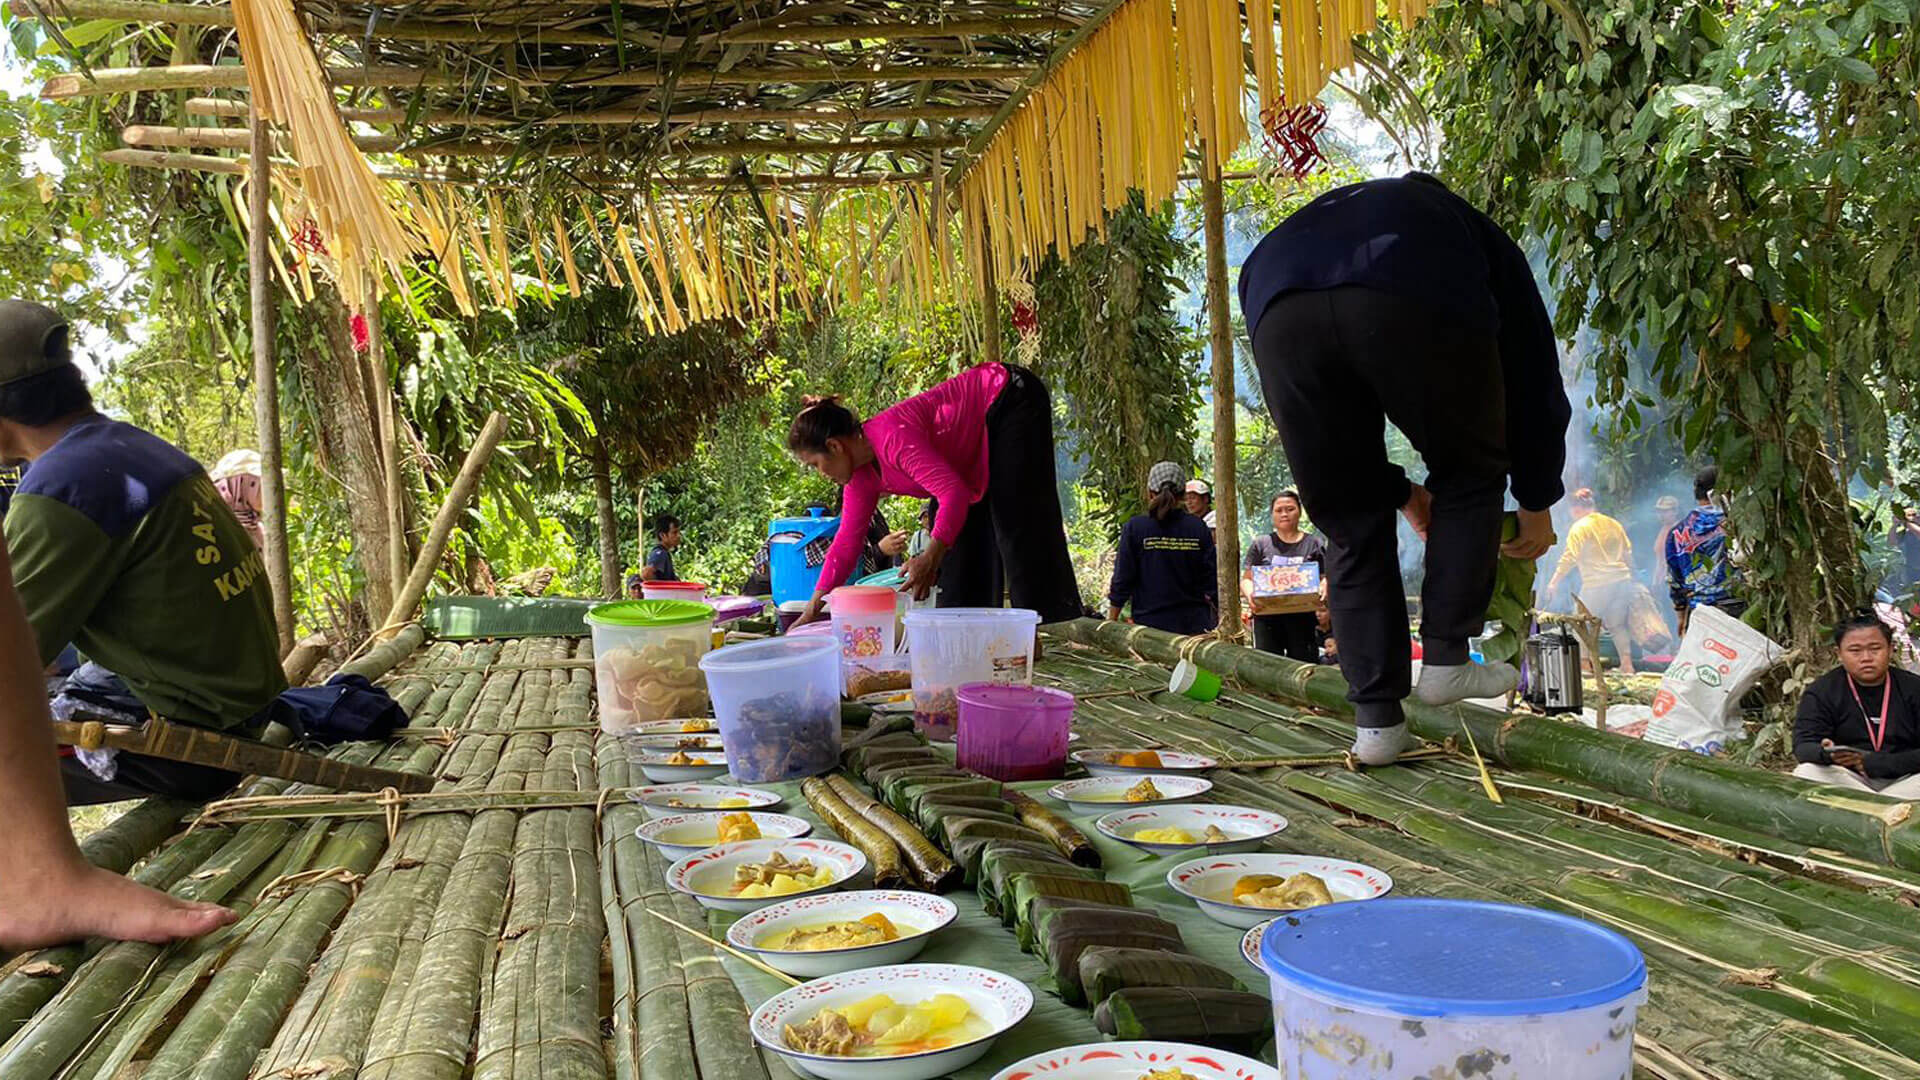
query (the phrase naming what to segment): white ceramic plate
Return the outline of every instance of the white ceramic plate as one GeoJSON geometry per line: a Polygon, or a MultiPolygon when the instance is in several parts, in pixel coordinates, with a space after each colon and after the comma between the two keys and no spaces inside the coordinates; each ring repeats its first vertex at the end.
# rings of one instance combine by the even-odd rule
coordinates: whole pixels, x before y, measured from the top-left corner
{"type": "Polygon", "coordinates": [[[657,784],[694,782],[712,779],[727,774],[728,766],[724,753],[720,751],[703,752],[689,751],[687,756],[703,760],[706,764],[670,764],[669,759],[679,752],[660,749],[651,749],[632,754],[631,759],[647,779],[657,784]]]}
{"type": "Polygon", "coordinates": [[[1162,799],[1143,802],[1126,802],[1123,794],[1139,783],[1142,777],[1096,777],[1057,784],[1046,790],[1049,796],[1068,805],[1077,812],[1099,814],[1127,808],[1135,809],[1188,801],[1203,795],[1212,789],[1212,782],[1202,777],[1156,774],[1151,777],[1155,787],[1164,795],[1162,799]]]}
{"type": "Polygon", "coordinates": [[[691,783],[648,785],[633,789],[629,797],[643,806],[649,818],[655,819],[709,810],[720,812],[735,810],[767,811],[782,804],[781,798],[773,793],[751,788],[691,783]],[[720,804],[737,800],[744,801],[741,806],[724,806],[720,804]]]}
{"type": "Polygon", "coordinates": [[[1095,820],[1095,827],[1104,835],[1157,855],[1171,855],[1252,851],[1287,827],[1288,820],[1280,814],[1255,808],[1207,804],[1188,804],[1116,811],[1095,820]],[[1209,825],[1215,826],[1232,838],[1223,842],[1182,844],[1140,840],[1136,835],[1144,830],[1180,828],[1200,837],[1209,825]]]}
{"type": "Polygon", "coordinates": [[[1205,1047],[1177,1043],[1146,1041],[1120,1041],[1086,1044],[1048,1051],[1028,1057],[995,1074],[992,1080],[1138,1080],[1153,1070],[1178,1069],[1197,1080],[1280,1080],[1277,1068],[1242,1056],[1205,1047]]]}
{"type": "Polygon", "coordinates": [[[1265,970],[1260,957],[1261,943],[1265,933],[1279,918],[1272,918],[1259,923],[1247,931],[1242,937],[1241,950],[1243,957],[1249,964],[1264,974],[1265,970]]]}
{"type": "MultiPolygon", "coordinates": [[[[718,844],[717,835],[721,819],[729,813],[744,812],[736,810],[669,815],[651,819],[634,831],[637,838],[652,845],[669,860],[677,860],[718,844]]],[[[811,823],[796,817],[770,813],[746,811],[760,831],[763,839],[793,839],[809,835],[813,829],[811,823]]]]}
{"type": "Polygon", "coordinates": [[[877,713],[912,713],[912,699],[911,690],[875,692],[855,699],[861,704],[867,705],[877,713]]]}
{"type": "Polygon", "coordinates": [[[867,890],[817,895],[773,904],[739,919],[727,930],[727,944],[791,975],[810,978],[870,967],[904,963],[917,956],[934,934],[957,918],[957,905],[941,896],[916,891],[867,890]],[[876,912],[883,914],[902,932],[898,940],[864,946],[827,950],[799,951],[765,948],[757,943],[775,934],[820,923],[856,920],[876,912]]]}
{"type": "Polygon", "coordinates": [[[673,734],[708,734],[718,737],[719,729],[717,720],[710,718],[682,718],[650,721],[637,723],[622,731],[622,737],[643,736],[653,736],[673,734]],[[691,732],[682,730],[685,725],[698,723],[706,726],[691,732]]]}
{"type": "Polygon", "coordinates": [[[1245,929],[1277,917],[1276,909],[1231,903],[1221,897],[1230,896],[1234,881],[1246,874],[1265,874],[1286,877],[1306,871],[1322,879],[1336,902],[1368,900],[1385,894],[1393,887],[1392,879],[1384,872],[1367,865],[1338,859],[1303,855],[1260,853],[1203,857],[1177,865],[1166,876],[1172,889],[1195,902],[1206,915],[1224,924],[1245,929]]]}
{"type": "Polygon", "coordinates": [[[788,840],[747,841],[710,847],[676,861],[666,872],[666,883],[677,891],[686,893],[710,909],[737,912],[749,912],[799,897],[817,895],[844,888],[864,871],[868,862],[861,851],[849,845],[810,837],[788,840]],[[726,890],[737,866],[767,861],[777,850],[792,862],[811,860],[817,868],[832,870],[833,881],[814,889],[770,897],[744,898],[727,895],[726,890]]]}
{"type": "Polygon", "coordinates": [[[1069,755],[1070,759],[1079,764],[1092,776],[1137,776],[1167,774],[1195,773],[1217,767],[1218,761],[1210,757],[1161,749],[1153,751],[1161,758],[1161,766],[1155,767],[1118,765],[1112,761],[1118,754],[1142,752],[1138,750],[1108,747],[1077,750],[1069,755]]]}
{"type": "Polygon", "coordinates": [[[644,752],[663,751],[669,753],[677,749],[686,749],[690,754],[700,750],[709,750],[715,753],[724,753],[723,741],[718,732],[700,733],[676,733],[641,735],[628,737],[624,742],[632,749],[644,752]]]}
{"type": "Polygon", "coordinates": [[[755,1040],[803,1072],[827,1080],[931,1080],[962,1069],[984,1056],[998,1037],[1023,1020],[1033,1008],[1033,991],[1010,976],[980,968],[957,965],[927,964],[870,968],[823,977],[777,994],[754,1011],[749,1024],[755,1040]],[[884,994],[907,1006],[942,993],[958,994],[990,1026],[990,1033],[966,1044],[911,1055],[861,1058],[809,1054],[787,1048],[784,1039],[784,1026],[803,1024],[822,1008],[847,1006],[875,994],[884,994]]]}

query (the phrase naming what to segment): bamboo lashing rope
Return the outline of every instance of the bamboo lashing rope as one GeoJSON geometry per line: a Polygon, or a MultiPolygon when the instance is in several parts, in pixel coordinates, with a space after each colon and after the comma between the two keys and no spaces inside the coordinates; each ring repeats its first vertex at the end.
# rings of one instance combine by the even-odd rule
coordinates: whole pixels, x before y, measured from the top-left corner
{"type": "Polygon", "coordinates": [[[378,791],[332,794],[327,793],[236,797],[207,804],[188,828],[266,819],[335,817],[350,818],[377,817],[385,819],[391,833],[404,818],[437,813],[470,813],[488,809],[535,810],[565,808],[603,807],[607,800],[629,796],[639,788],[615,787],[581,791],[528,790],[504,792],[468,791],[405,792],[390,788],[378,791]]]}

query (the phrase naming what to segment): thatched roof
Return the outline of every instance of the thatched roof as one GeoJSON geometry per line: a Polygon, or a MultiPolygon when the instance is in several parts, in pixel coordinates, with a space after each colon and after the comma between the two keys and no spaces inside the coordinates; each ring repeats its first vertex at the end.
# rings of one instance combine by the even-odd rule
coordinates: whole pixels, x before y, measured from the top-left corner
{"type": "MultiPolygon", "coordinates": [[[[703,3],[462,0],[395,7],[319,0],[297,4],[363,150],[401,153],[428,167],[474,176],[513,170],[517,180],[558,173],[573,182],[641,181],[669,175],[691,186],[707,186],[742,166],[795,183],[855,183],[950,168],[1009,102],[1039,81],[1044,65],[1081,25],[1108,8],[1085,0],[986,0],[965,4],[879,0],[797,3],[763,0],[703,3]]],[[[47,96],[64,97],[158,89],[191,91],[177,126],[143,125],[126,131],[129,146],[167,151],[245,150],[245,130],[207,117],[244,119],[246,78],[226,28],[234,20],[225,4],[158,3],[141,0],[12,0],[17,13],[51,15],[55,27],[93,18],[209,27],[190,50],[196,66],[155,55],[154,66],[77,72],[49,81],[47,96]]]]}

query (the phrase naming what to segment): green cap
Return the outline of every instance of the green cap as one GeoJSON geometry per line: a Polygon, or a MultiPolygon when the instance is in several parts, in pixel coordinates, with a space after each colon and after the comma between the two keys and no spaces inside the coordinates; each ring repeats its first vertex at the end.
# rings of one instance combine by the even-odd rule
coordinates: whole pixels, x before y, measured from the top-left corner
{"type": "Polygon", "coordinates": [[[0,301],[0,386],[46,372],[71,363],[67,321],[49,307],[20,299],[0,301]]]}
{"type": "Polygon", "coordinates": [[[587,614],[588,621],[597,625],[631,627],[672,627],[713,621],[714,609],[707,603],[681,600],[625,600],[595,606],[587,614]]]}

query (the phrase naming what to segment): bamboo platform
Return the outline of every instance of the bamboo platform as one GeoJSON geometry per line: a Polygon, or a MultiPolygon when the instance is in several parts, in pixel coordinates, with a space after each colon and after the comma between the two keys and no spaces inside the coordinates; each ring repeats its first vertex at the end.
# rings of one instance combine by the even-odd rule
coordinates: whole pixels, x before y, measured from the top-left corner
{"type": "MultiPolygon", "coordinates": [[[[7,1080],[202,1079],[787,1080],[794,1074],[751,1043],[745,1017],[777,985],[646,912],[711,930],[705,911],[662,885],[660,860],[632,836],[642,811],[609,792],[635,782],[617,741],[596,739],[589,645],[571,637],[429,643],[413,629],[358,662],[409,708],[418,737],[336,749],[339,761],[398,769],[432,780],[432,799],[320,816],[249,816],[152,801],[89,842],[89,856],[153,885],[235,906],[241,921],[212,937],[170,947],[92,942],[20,956],[0,970],[0,1076],[7,1080]]],[[[1208,705],[1165,694],[1165,669],[1097,645],[1052,642],[1038,678],[1079,693],[1079,745],[1162,745],[1269,765],[1216,772],[1218,799],[1278,809],[1292,821],[1276,847],[1356,859],[1387,869],[1402,894],[1496,898],[1566,911],[1621,929],[1647,953],[1652,998],[1640,1015],[1637,1075],[1662,1080],[1915,1078],[1920,1066],[1920,872],[1724,822],[1564,776],[1489,762],[1503,802],[1489,801],[1471,759],[1453,753],[1365,774],[1344,766],[1347,721],[1297,695],[1230,692],[1208,705]]],[[[1033,1036],[1063,1043],[1098,1038],[1085,1016],[1040,991],[1033,1036]]],[[[1036,977],[1003,930],[965,917],[954,929],[1018,977],[1036,977]]],[[[1239,932],[1216,926],[1195,951],[1234,964],[1239,932]]],[[[258,780],[241,796],[322,795],[303,785],[258,780]]],[[[983,1080],[1007,1061],[996,1055],[958,1075],[983,1080]]]]}

